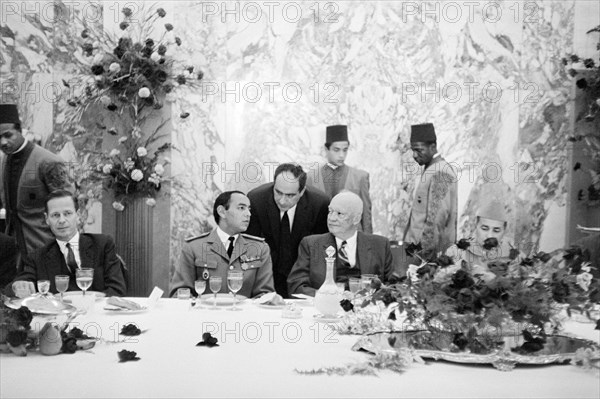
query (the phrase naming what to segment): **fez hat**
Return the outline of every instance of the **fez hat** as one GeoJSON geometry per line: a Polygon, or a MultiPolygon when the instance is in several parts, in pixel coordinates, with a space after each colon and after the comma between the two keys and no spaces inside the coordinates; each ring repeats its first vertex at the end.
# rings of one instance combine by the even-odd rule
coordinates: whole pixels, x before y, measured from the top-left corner
{"type": "Polygon", "coordinates": [[[9,123],[20,124],[19,113],[16,104],[0,104],[0,123],[4,124],[5,123],[9,123]]]}
{"type": "Polygon", "coordinates": [[[433,124],[431,123],[423,123],[425,124],[411,125],[411,131],[410,142],[436,142],[436,136],[433,124]]]}
{"type": "Polygon", "coordinates": [[[492,200],[481,205],[476,215],[483,218],[490,219],[498,221],[507,222],[507,217],[504,204],[496,200],[492,200]]]}
{"type": "Polygon", "coordinates": [[[327,126],[326,131],[326,143],[331,143],[339,141],[348,141],[347,126],[345,125],[334,125],[332,126],[327,126]]]}

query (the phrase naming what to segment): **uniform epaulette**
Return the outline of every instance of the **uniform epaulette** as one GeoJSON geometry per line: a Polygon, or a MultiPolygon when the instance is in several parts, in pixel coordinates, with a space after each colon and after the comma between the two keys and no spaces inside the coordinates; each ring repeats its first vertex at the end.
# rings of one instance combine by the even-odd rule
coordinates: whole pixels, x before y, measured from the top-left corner
{"type": "Polygon", "coordinates": [[[185,241],[188,242],[201,238],[208,236],[210,233],[211,232],[207,232],[202,234],[201,234],[197,236],[194,236],[186,238],[185,241]]]}
{"type": "Polygon", "coordinates": [[[262,241],[261,242],[265,241],[265,238],[260,237],[251,235],[249,234],[241,233],[242,236],[246,238],[258,241],[262,241]]]}

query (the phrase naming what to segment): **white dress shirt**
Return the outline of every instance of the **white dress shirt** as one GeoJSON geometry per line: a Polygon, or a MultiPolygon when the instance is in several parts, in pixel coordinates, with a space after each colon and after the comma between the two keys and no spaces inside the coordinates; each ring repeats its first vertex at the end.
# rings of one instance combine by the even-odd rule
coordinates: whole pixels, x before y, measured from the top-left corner
{"type": "MultiPolygon", "coordinates": [[[[357,231],[353,235],[346,240],[346,253],[347,253],[350,266],[353,267],[356,265],[357,243],[357,231]]],[[[345,241],[340,238],[336,237],[336,245],[338,249],[341,248],[342,242],[345,241]]]]}
{"type": "MultiPolygon", "coordinates": [[[[224,245],[226,252],[229,246],[229,239],[231,236],[223,231],[220,227],[217,227],[217,234],[219,238],[224,245]]],[[[235,248],[235,244],[237,240],[239,235],[238,234],[234,235],[233,234],[234,239],[233,243],[233,247],[235,248]]]]}
{"type": "MultiPolygon", "coordinates": [[[[81,261],[79,247],[79,239],[80,235],[78,231],[68,242],[73,250],[74,255],[78,268],[81,268],[81,261]]],[[[65,259],[65,263],[67,263],[68,250],[66,247],[67,241],[64,241],[56,239],[60,249],[65,259]]]]}

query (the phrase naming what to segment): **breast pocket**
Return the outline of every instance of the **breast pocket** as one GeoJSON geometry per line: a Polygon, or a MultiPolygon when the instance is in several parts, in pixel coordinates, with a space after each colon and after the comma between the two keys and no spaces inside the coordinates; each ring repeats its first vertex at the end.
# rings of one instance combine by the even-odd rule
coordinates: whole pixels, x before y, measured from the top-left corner
{"type": "Polygon", "coordinates": [[[44,185],[29,185],[25,184],[19,189],[18,207],[25,210],[44,207],[45,189],[44,185]]]}

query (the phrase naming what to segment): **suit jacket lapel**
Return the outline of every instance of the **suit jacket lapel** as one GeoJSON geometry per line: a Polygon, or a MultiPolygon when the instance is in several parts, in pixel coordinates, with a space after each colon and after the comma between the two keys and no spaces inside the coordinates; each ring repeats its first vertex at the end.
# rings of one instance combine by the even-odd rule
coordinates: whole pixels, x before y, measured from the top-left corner
{"type": "Polygon", "coordinates": [[[93,243],[91,238],[85,235],[80,233],[79,244],[79,252],[81,264],[80,267],[85,268],[83,267],[90,268],[95,268],[96,266],[94,263],[95,257],[95,253],[96,249],[92,245],[93,243]]]}
{"type": "Polygon", "coordinates": [[[245,254],[246,254],[248,248],[247,243],[247,242],[244,237],[240,234],[239,234],[234,247],[231,259],[230,264],[232,263],[238,258],[245,254]]]}
{"type": "MultiPolygon", "coordinates": [[[[209,236],[208,241],[210,245],[210,251],[217,254],[223,258],[229,264],[229,258],[226,250],[217,233],[217,229],[214,229],[209,236]]],[[[234,248],[234,254],[235,252],[235,246],[234,248]]]]}
{"type": "Polygon", "coordinates": [[[273,194],[271,192],[267,201],[267,213],[268,221],[270,225],[275,245],[275,248],[279,248],[280,242],[280,233],[279,235],[280,227],[280,211],[277,205],[274,200],[273,194]]]}
{"type": "Polygon", "coordinates": [[[47,251],[45,257],[47,260],[44,265],[45,265],[47,276],[53,276],[61,274],[68,274],[68,270],[66,264],[63,253],[60,250],[58,243],[54,241],[47,247],[47,251]]]}
{"type": "Polygon", "coordinates": [[[307,193],[305,192],[298,202],[296,210],[292,227],[291,236],[293,240],[297,237],[300,238],[303,236],[303,232],[306,231],[306,226],[309,219],[309,214],[308,201],[306,198],[307,193]]]}
{"type": "Polygon", "coordinates": [[[358,264],[362,273],[371,273],[370,268],[371,263],[372,265],[371,258],[372,254],[371,253],[372,249],[370,244],[370,240],[360,231],[358,231],[357,236],[357,258],[358,264]]]}

